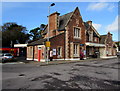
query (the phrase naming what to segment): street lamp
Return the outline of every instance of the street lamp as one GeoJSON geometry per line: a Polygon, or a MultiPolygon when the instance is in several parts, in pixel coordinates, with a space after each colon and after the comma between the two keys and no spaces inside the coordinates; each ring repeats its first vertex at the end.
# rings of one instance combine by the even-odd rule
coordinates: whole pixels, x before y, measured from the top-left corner
{"type": "Polygon", "coordinates": [[[48,36],[46,44],[47,50],[47,63],[48,65],[49,57],[49,51],[50,47],[49,34],[49,29],[50,31],[49,23],[50,19],[49,21],[50,11],[50,7],[55,5],[55,3],[52,3],[48,8],[48,15],[49,13],[48,18],[48,36]]]}

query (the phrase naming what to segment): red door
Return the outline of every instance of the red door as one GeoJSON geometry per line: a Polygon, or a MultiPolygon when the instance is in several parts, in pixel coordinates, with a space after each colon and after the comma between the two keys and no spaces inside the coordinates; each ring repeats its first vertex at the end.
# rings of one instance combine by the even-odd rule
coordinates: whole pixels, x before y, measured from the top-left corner
{"type": "Polygon", "coordinates": [[[39,48],[38,53],[38,61],[40,61],[41,57],[41,50],[39,48]]]}

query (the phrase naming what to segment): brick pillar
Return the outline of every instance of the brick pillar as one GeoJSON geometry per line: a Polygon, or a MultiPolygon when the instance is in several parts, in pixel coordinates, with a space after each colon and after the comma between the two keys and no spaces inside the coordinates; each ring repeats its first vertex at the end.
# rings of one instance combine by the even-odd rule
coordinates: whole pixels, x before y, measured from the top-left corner
{"type": "Polygon", "coordinates": [[[73,42],[71,42],[70,45],[70,58],[73,58],[73,42]]]}
{"type": "Polygon", "coordinates": [[[66,45],[65,48],[66,46],[65,51],[65,58],[68,59],[68,54],[69,50],[68,52],[69,47],[68,44],[69,46],[68,41],[68,31],[66,31],[66,36],[65,41],[66,39],[65,44],[66,45]]]}

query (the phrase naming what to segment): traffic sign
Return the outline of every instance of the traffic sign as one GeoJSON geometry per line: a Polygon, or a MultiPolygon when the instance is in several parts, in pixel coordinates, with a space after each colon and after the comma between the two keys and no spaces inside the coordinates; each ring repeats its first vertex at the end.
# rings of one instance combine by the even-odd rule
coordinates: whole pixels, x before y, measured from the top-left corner
{"type": "Polygon", "coordinates": [[[46,47],[50,47],[50,41],[46,41],[46,47]]]}

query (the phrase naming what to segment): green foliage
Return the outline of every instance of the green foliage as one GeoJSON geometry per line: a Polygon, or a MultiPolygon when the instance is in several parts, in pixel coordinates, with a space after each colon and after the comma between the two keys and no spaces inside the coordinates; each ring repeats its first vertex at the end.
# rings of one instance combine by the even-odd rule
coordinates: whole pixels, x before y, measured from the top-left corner
{"type": "Polygon", "coordinates": [[[46,25],[42,24],[41,23],[40,28],[38,27],[31,30],[30,31],[31,36],[32,34],[32,39],[34,40],[42,38],[41,31],[42,33],[42,29],[43,31],[45,26],[46,25]]]}
{"type": "Polygon", "coordinates": [[[38,38],[40,38],[40,32],[39,34],[40,28],[38,26],[37,28],[30,30],[31,36],[32,34],[33,40],[34,40],[38,38]]]}
{"type": "Polygon", "coordinates": [[[26,42],[28,40],[29,40],[30,35],[25,32],[27,32],[26,28],[20,25],[18,25],[15,23],[5,23],[2,27],[2,46],[6,47],[10,47],[11,42],[11,40],[14,45],[16,42],[17,41],[22,44],[26,42]]]}

